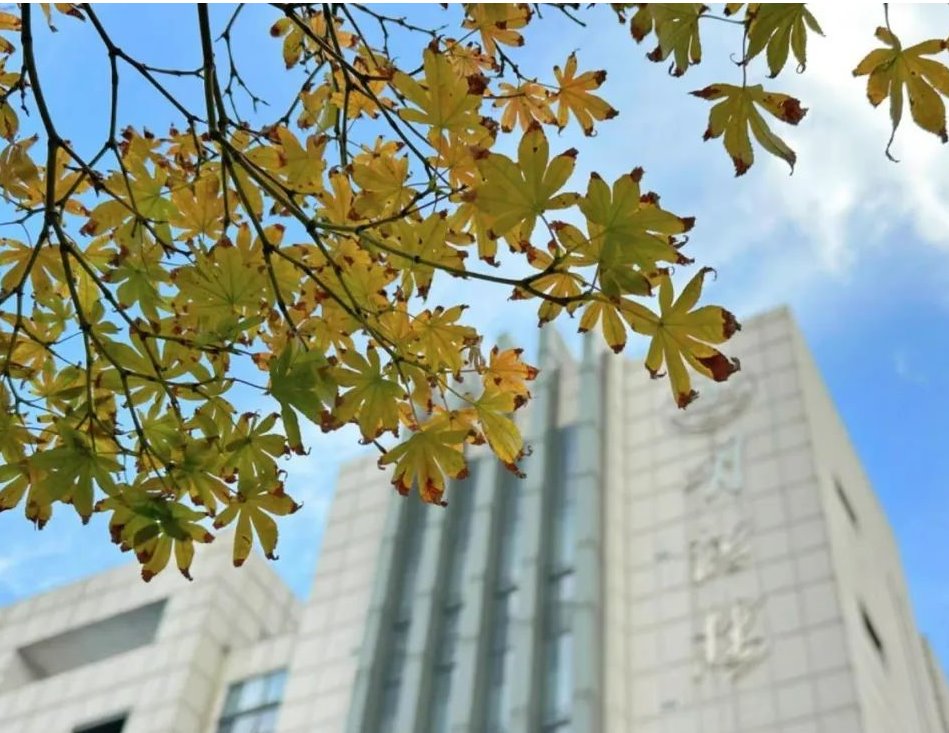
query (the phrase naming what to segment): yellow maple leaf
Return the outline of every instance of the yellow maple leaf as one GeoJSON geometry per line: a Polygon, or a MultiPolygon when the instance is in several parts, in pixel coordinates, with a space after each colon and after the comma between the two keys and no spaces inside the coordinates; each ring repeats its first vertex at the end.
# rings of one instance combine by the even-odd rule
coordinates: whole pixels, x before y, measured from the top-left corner
{"type": "Polygon", "coordinates": [[[447,57],[430,49],[425,50],[423,58],[424,81],[420,83],[404,72],[397,72],[393,79],[393,85],[409,102],[419,109],[404,107],[398,111],[404,120],[430,126],[434,134],[447,130],[469,130],[479,125],[478,111],[482,101],[481,93],[471,93],[466,79],[456,73],[447,57]]]}
{"type": "Polygon", "coordinates": [[[606,71],[588,71],[576,77],[577,59],[575,53],[571,53],[563,70],[558,66],[553,67],[559,88],[555,96],[558,105],[556,122],[560,128],[565,127],[571,113],[588,136],[593,134],[594,120],[600,121],[614,117],[619,113],[602,98],[591,93],[591,91],[599,88],[606,79],[606,71]]]}
{"type": "Polygon", "coordinates": [[[878,27],[875,35],[889,47],[872,50],[853,71],[854,76],[868,75],[867,94],[871,105],[877,106],[889,96],[892,131],[886,150],[887,157],[893,159],[889,151],[902,117],[904,86],[910,105],[911,115],[919,127],[938,136],[943,143],[947,142],[946,116],[945,105],[940,95],[949,97],[949,67],[925,56],[938,54],[949,48],[949,39],[931,39],[904,49],[898,37],[886,28],[878,27]]]}
{"type": "Polygon", "coordinates": [[[507,468],[519,476],[523,476],[516,464],[523,455],[523,438],[510,415],[517,408],[518,402],[513,394],[496,388],[487,388],[479,399],[473,404],[484,436],[492,450],[507,468]]]}
{"type": "Polygon", "coordinates": [[[652,378],[659,378],[661,368],[665,363],[674,397],[679,407],[684,408],[699,395],[692,388],[687,365],[697,372],[716,381],[724,381],[741,367],[738,360],[726,357],[713,346],[727,341],[741,327],[734,315],[719,306],[704,306],[693,310],[701,294],[704,278],[713,268],[704,267],[692,278],[674,302],[671,278],[666,274],[660,279],[659,292],[660,312],[658,316],[639,304],[631,301],[624,303],[622,313],[632,329],[653,337],[644,363],[652,378]]]}
{"type": "Polygon", "coordinates": [[[517,163],[502,154],[491,153],[477,162],[485,183],[464,196],[490,217],[492,234],[496,238],[504,236],[520,225],[521,239],[528,240],[537,219],[547,211],[568,208],[580,198],[574,193],[558,193],[573,172],[577,152],[572,148],[550,159],[548,141],[540,126],[535,123],[519,142],[517,163]]]}
{"type": "Polygon", "coordinates": [[[708,126],[703,136],[704,141],[724,135],[724,145],[733,162],[737,176],[744,175],[754,162],[754,154],[749,135],[749,129],[761,145],[770,153],[785,160],[793,170],[796,160],[796,154],[784,141],[772,132],[757,109],[760,107],[776,118],[791,125],[797,125],[807,113],[798,100],[788,95],[764,91],[762,85],[738,86],[727,84],[714,84],[690,93],[705,100],[722,100],[711,108],[708,126]]]}
{"type": "Polygon", "coordinates": [[[626,345],[626,328],[620,313],[620,301],[614,301],[598,296],[591,300],[585,307],[580,321],[579,332],[584,333],[594,328],[602,321],[602,334],[606,342],[615,353],[620,353],[626,345]]]}
{"type": "Polygon", "coordinates": [[[478,31],[481,35],[485,53],[493,58],[497,52],[496,44],[520,46],[524,43],[523,37],[517,30],[526,26],[532,17],[528,4],[490,3],[473,3],[465,5],[466,18],[462,25],[466,28],[478,31]]]}
{"type": "Polygon", "coordinates": [[[521,357],[523,350],[519,348],[510,348],[502,350],[495,345],[490,352],[489,361],[482,374],[482,379],[485,389],[492,388],[512,394],[516,401],[522,402],[531,396],[526,383],[535,380],[539,372],[537,368],[522,361],[521,357]]]}
{"type": "Polygon", "coordinates": [[[535,82],[525,82],[517,86],[503,82],[499,85],[500,91],[493,104],[497,108],[504,108],[500,121],[501,129],[506,132],[511,132],[518,123],[522,129],[526,131],[536,122],[544,124],[554,124],[556,120],[550,106],[550,94],[544,87],[535,82]]]}
{"type": "Polygon", "coordinates": [[[242,474],[239,481],[237,494],[230,503],[216,518],[213,526],[218,529],[222,528],[237,520],[234,538],[233,557],[233,564],[238,567],[245,562],[252,548],[255,534],[267,559],[276,559],[275,551],[278,539],[278,528],[272,516],[284,516],[296,512],[301,506],[285,493],[281,483],[269,488],[259,484],[254,477],[246,477],[242,474]]]}
{"type": "Polygon", "coordinates": [[[392,482],[401,495],[408,495],[413,485],[417,487],[422,500],[429,503],[444,504],[442,498],[445,488],[445,476],[459,480],[467,475],[467,466],[461,449],[469,432],[465,430],[445,428],[443,421],[434,424],[424,423],[405,441],[388,450],[378,461],[380,467],[395,463],[395,467],[392,482]]]}

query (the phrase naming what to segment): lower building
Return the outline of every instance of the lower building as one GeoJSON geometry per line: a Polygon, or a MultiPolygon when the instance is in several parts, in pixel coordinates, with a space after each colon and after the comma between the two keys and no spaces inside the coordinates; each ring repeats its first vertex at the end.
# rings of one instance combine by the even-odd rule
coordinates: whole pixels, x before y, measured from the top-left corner
{"type": "Polygon", "coordinates": [[[445,510],[396,496],[370,457],[345,466],[333,501],[310,599],[300,605],[261,559],[232,570],[224,541],[202,555],[202,579],[187,586],[169,573],[144,586],[132,566],[0,609],[0,733],[827,733],[949,733],[949,692],[938,664],[916,628],[894,538],[799,332],[786,308],[751,319],[730,345],[744,369],[725,385],[699,385],[703,397],[686,411],[675,410],[666,381],[650,382],[641,365],[601,352],[588,340],[579,360],[546,328],[539,358],[542,371],[522,427],[532,449],[523,481],[475,449],[469,478],[449,487],[445,510]]]}

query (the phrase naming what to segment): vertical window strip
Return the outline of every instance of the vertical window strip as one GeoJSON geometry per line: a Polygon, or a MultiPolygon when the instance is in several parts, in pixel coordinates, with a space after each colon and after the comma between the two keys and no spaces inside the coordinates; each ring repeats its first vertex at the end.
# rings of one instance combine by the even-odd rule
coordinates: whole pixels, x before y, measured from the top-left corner
{"type": "Polygon", "coordinates": [[[452,680],[455,668],[458,631],[463,603],[464,569],[470,537],[474,499],[473,492],[480,463],[471,461],[471,475],[464,482],[453,485],[454,489],[449,495],[447,530],[447,565],[443,581],[441,617],[435,649],[431,688],[429,726],[430,733],[448,733],[450,719],[449,710],[452,680]]]}
{"type": "Polygon", "coordinates": [[[485,733],[511,733],[511,712],[510,681],[512,677],[514,654],[511,635],[511,621],[517,605],[519,540],[521,532],[522,490],[518,479],[505,470],[499,485],[498,533],[496,538],[495,577],[493,598],[489,612],[489,639],[486,664],[486,696],[485,733]]]}
{"type": "Polygon", "coordinates": [[[572,700],[573,642],[571,611],[574,598],[574,562],[576,538],[576,488],[579,465],[577,430],[575,426],[568,426],[555,431],[556,458],[552,472],[548,507],[546,511],[548,524],[547,569],[543,626],[544,687],[542,694],[542,733],[563,733],[570,729],[572,700]]]}
{"type": "Polygon", "coordinates": [[[416,497],[410,495],[404,508],[405,516],[401,523],[399,540],[401,560],[398,564],[400,574],[390,587],[389,592],[393,602],[393,615],[382,663],[382,672],[379,680],[380,688],[375,729],[379,733],[394,733],[394,726],[398,710],[398,703],[411,619],[411,609],[424,532],[424,506],[416,497]]]}

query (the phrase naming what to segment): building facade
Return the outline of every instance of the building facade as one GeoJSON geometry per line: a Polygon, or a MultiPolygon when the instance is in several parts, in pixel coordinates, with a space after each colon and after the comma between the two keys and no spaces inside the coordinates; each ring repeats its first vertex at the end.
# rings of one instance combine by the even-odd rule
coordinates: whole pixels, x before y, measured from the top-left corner
{"type": "Polygon", "coordinates": [[[576,360],[551,329],[543,331],[539,376],[522,428],[532,449],[521,481],[484,453],[472,452],[470,476],[449,488],[445,510],[396,496],[370,458],[344,468],[329,516],[311,597],[300,605],[260,559],[235,572],[222,541],[203,556],[203,580],[188,587],[169,574],[141,585],[134,568],[123,568],[0,610],[0,732],[33,733],[661,733],[949,733],[949,694],[938,664],[916,630],[895,542],[800,333],[784,308],[748,321],[730,345],[744,369],[724,385],[699,384],[703,397],[686,411],[676,411],[666,382],[648,380],[640,365],[597,350],[590,339],[576,360]]]}

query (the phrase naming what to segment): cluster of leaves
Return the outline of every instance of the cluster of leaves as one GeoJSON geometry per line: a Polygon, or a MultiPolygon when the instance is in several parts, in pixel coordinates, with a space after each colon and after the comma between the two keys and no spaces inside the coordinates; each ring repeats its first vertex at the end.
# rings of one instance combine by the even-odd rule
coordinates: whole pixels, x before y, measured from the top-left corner
{"type": "MultiPolygon", "coordinates": [[[[599,93],[607,72],[582,69],[574,53],[545,80],[527,77],[511,57],[543,10],[522,4],[468,5],[446,9],[458,33],[429,29],[361,5],[283,6],[268,30],[296,87],[285,113],[264,123],[241,115],[236,99],[241,89],[258,106],[235,64],[231,32],[244,6],[236,8],[217,37],[206,5],[196,9],[203,64],[197,70],[152,67],[118,47],[91,6],[41,5],[48,22],[55,11],[92,26],[111,65],[110,130],[97,153],[81,156],[51,113],[36,64],[32,7],[0,15],[0,136],[0,189],[24,238],[4,237],[0,254],[0,511],[19,506],[41,528],[58,504],[70,504],[85,522],[94,511],[110,512],[112,541],[138,555],[148,580],[174,557],[187,576],[196,543],[212,541],[208,527],[235,526],[233,561],[241,565],[256,542],[273,558],[279,518],[299,508],[285,492],[280,456],[306,451],[300,417],[328,432],[353,424],[364,442],[376,444],[401,494],[415,488],[426,502],[441,503],[446,481],[466,474],[465,445],[485,443],[516,474],[525,447],[512,415],[528,401],[536,371],[515,348],[488,347],[464,319],[466,306],[434,289],[447,278],[493,283],[516,300],[535,300],[541,326],[565,314],[578,315],[580,331],[598,328],[613,351],[623,350],[630,330],[652,339],[645,367],[655,378],[667,371],[674,399],[683,408],[695,398],[691,373],[723,381],[739,367],[716,349],[740,327],[720,306],[697,306],[708,268],[702,268],[675,298],[670,269],[693,262],[683,251],[694,220],[665,210],[637,168],[609,183],[597,174],[571,191],[578,150],[551,150],[552,133],[574,125],[586,135],[618,113],[599,93]],[[180,121],[163,135],[120,126],[117,99],[129,79],[159,92],[180,121]],[[196,85],[204,103],[189,109],[165,85],[166,76],[196,85]],[[398,61],[388,44],[393,33],[418,42],[419,55],[398,61]],[[268,414],[240,412],[234,403],[267,397],[275,410],[268,414]],[[13,102],[17,96],[39,125],[24,136],[13,102]]],[[[749,130],[766,150],[794,164],[794,154],[767,126],[759,110],[795,125],[805,113],[796,99],[744,83],[747,64],[763,51],[775,76],[792,52],[803,69],[808,31],[821,30],[803,5],[745,5],[740,85],[715,84],[695,94],[714,101],[706,137],[722,137],[740,175],[754,162],[749,130]]],[[[656,35],[654,62],[672,58],[675,75],[701,60],[699,23],[710,16],[703,5],[613,5],[637,41],[656,35]]],[[[915,120],[933,129],[932,99],[914,69],[945,94],[945,78],[917,47],[900,52],[895,36],[886,36],[896,52],[867,57],[872,102],[907,86],[915,120]]],[[[726,21],[742,7],[728,5],[726,21]]]]}
{"type": "MultiPolygon", "coordinates": [[[[738,64],[742,72],[741,85],[717,83],[691,93],[700,98],[716,102],[710,112],[704,140],[721,137],[738,176],[745,174],[754,161],[753,137],[764,150],[786,161],[793,171],[797,155],[768,125],[762,111],[785,124],[796,125],[807,115],[799,100],[782,92],[766,91],[762,84],[748,85],[748,65],[764,52],[770,80],[779,76],[793,54],[799,74],[806,69],[808,35],[824,33],[812,12],[803,4],[727,3],[721,16],[713,15],[705,4],[677,4],[613,4],[623,23],[627,13],[634,11],[629,21],[631,33],[637,44],[653,34],[658,45],[646,57],[653,62],[663,62],[671,57],[670,74],[680,76],[702,60],[700,25],[706,20],[733,22],[742,28],[742,45],[738,64]]],[[[867,96],[874,107],[889,96],[892,132],[886,151],[887,157],[901,119],[905,86],[913,120],[921,127],[947,142],[945,105],[941,97],[949,95],[949,67],[925,56],[945,53],[949,39],[931,39],[905,49],[890,27],[885,5],[886,27],[877,28],[876,36],[888,46],[871,52],[854,69],[854,76],[869,75],[867,96]]]]}

